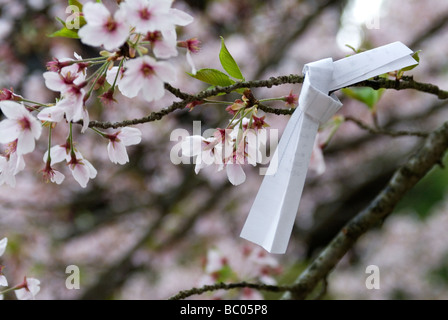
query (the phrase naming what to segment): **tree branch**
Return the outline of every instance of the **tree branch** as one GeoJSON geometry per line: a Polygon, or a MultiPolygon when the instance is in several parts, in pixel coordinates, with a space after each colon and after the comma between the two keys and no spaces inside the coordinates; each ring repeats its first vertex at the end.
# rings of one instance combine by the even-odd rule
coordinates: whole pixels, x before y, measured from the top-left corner
{"type": "Polygon", "coordinates": [[[259,283],[249,283],[245,282],[233,283],[221,283],[223,282],[211,285],[206,285],[202,287],[198,288],[194,288],[187,290],[181,291],[175,295],[169,298],[168,300],[180,300],[185,299],[191,296],[219,290],[229,290],[239,288],[249,288],[262,291],[278,292],[282,292],[289,291],[292,289],[290,286],[284,286],[270,285],[259,283]]]}
{"type": "MultiPolygon", "coordinates": [[[[267,80],[258,80],[239,82],[229,86],[221,87],[218,86],[207,90],[202,91],[195,95],[184,93],[168,84],[164,87],[177,97],[183,100],[174,102],[168,107],[154,112],[145,117],[131,120],[125,120],[113,123],[109,122],[90,121],[89,127],[93,127],[105,129],[110,128],[117,128],[156,121],[173,112],[184,109],[188,104],[194,101],[198,101],[224,93],[228,94],[237,89],[246,88],[268,88],[285,84],[294,84],[303,83],[304,76],[293,74],[287,76],[272,77],[267,80]]],[[[355,87],[362,87],[360,86],[370,87],[376,90],[382,88],[400,90],[411,89],[422,92],[435,95],[440,99],[448,99],[448,91],[442,90],[437,86],[432,84],[417,82],[411,77],[404,77],[400,80],[391,80],[377,77],[372,80],[368,80],[351,85],[355,87]]],[[[260,109],[268,113],[281,114],[292,114],[292,109],[275,109],[261,104],[260,109]]],[[[82,124],[82,121],[78,123],[82,124]]]]}
{"type": "Polygon", "coordinates": [[[351,122],[355,123],[358,127],[367,131],[372,134],[374,134],[387,135],[392,137],[409,136],[415,136],[424,138],[428,137],[429,134],[427,132],[415,131],[393,131],[381,128],[377,128],[371,127],[360,120],[350,116],[345,116],[344,119],[351,122]]]}
{"type": "Polygon", "coordinates": [[[321,279],[326,277],[350,248],[352,248],[359,237],[389,216],[393,211],[395,207],[405,194],[432,169],[434,165],[440,164],[448,147],[448,121],[445,124],[429,135],[423,146],[409,161],[396,171],[386,186],[369,205],[354,218],[345,225],[345,226],[319,255],[298,278],[291,293],[286,293],[283,298],[305,299],[313,290],[321,279]]]}

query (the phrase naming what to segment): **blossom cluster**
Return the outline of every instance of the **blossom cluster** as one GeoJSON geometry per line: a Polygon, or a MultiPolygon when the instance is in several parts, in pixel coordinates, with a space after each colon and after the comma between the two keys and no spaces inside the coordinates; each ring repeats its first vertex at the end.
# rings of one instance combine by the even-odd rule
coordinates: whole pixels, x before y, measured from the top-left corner
{"type": "MultiPolygon", "coordinates": [[[[45,180],[60,184],[65,179],[65,175],[54,167],[58,163],[65,162],[73,177],[82,187],[86,187],[89,180],[96,177],[97,171],[94,167],[82,154],[75,142],[73,125],[81,125],[81,133],[87,132],[90,121],[88,100],[95,94],[103,104],[116,103],[114,96],[117,87],[123,96],[131,98],[138,96],[149,102],[161,99],[165,92],[164,83],[174,81],[176,74],[174,67],[166,60],[178,54],[177,47],[187,48],[187,61],[191,63],[194,70],[190,53],[198,51],[198,42],[195,38],[184,41],[177,41],[176,26],[186,26],[194,20],[186,13],[172,7],[172,0],[127,0],[120,3],[115,12],[111,12],[105,5],[99,2],[89,2],[82,6],[82,15],[84,22],[77,34],[83,44],[103,49],[98,57],[85,59],[76,53],[73,58],[54,59],[47,63],[48,71],[43,74],[47,88],[57,93],[58,97],[54,103],[38,103],[16,94],[12,90],[4,89],[0,91],[0,108],[5,118],[0,123],[0,143],[4,145],[3,152],[0,156],[0,185],[5,183],[11,186],[16,184],[15,176],[25,168],[24,155],[34,151],[36,142],[41,136],[43,127],[48,128],[48,149],[43,158],[45,165],[41,171],[45,180]],[[51,136],[57,125],[69,125],[69,135],[65,141],[52,145],[51,136]]],[[[127,127],[111,132],[103,132],[94,128],[90,129],[108,140],[107,153],[113,163],[124,164],[130,161],[125,147],[140,143],[142,132],[136,128],[127,127]]]]}
{"type": "Polygon", "coordinates": [[[186,137],[182,144],[182,155],[189,157],[194,157],[195,167],[196,174],[202,169],[208,166],[215,165],[219,172],[225,168],[229,181],[234,185],[238,185],[243,183],[246,179],[246,175],[242,167],[245,164],[255,165],[264,161],[263,153],[260,150],[265,150],[267,134],[265,128],[269,126],[265,121],[265,116],[257,117],[257,105],[251,106],[247,97],[243,96],[242,100],[238,99],[233,104],[228,106],[227,110],[233,117],[225,129],[217,128],[212,136],[206,138],[199,135],[194,135],[186,137]]]}
{"type": "MultiPolygon", "coordinates": [[[[4,294],[11,291],[15,292],[17,299],[22,300],[34,300],[36,296],[40,290],[40,281],[37,279],[24,277],[23,282],[13,287],[2,290],[1,287],[8,287],[8,282],[3,272],[4,266],[0,264],[0,300],[2,300],[4,294]]],[[[4,254],[7,245],[8,239],[4,238],[0,240],[0,258],[4,254]]]]}

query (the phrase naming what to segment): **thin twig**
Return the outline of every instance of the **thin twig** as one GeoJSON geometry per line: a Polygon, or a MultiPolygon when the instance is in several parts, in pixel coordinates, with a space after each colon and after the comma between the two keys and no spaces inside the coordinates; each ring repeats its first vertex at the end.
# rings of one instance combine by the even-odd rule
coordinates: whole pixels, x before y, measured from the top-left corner
{"type": "MultiPolygon", "coordinates": [[[[173,102],[169,107],[156,111],[145,117],[131,120],[125,120],[113,123],[109,122],[91,121],[88,126],[105,129],[110,128],[116,128],[151,122],[159,120],[165,116],[175,111],[184,109],[188,103],[195,101],[201,101],[204,99],[215,96],[222,93],[230,93],[236,89],[247,88],[268,88],[285,84],[297,84],[303,82],[304,76],[292,74],[288,76],[271,77],[267,80],[258,80],[239,82],[229,86],[221,87],[218,86],[207,90],[202,91],[195,95],[186,94],[177,89],[167,85],[168,90],[178,97],[184,97],[182,101],[173,102]]],[[[365,81],[352,85],[355,86],[366,86],[375,89],[385,88],[398,90],[411,89],[435,95],[440,99],[448,99],[448,91],[442,90],[437,86],[432,84],[417,82],[411,77],[404,77],[399,81],[380,78],[365,81]]],[[[261,110],[277,114],[291,114],[292,110],[282,109],[275,109],[262,105],[261,110]]],[[[78,123],[82,124],[82,120],[78,123]]]]}
{"type": "Polygon", "coordinates": [[[380,127],[376,128],[370,126],[358,119],[350,116],[346,116],[343,118],[347,121],[353,122],[354,123],[359,127],[364,130],[368,131],[369,133],[374,134],[387,135],[392,137],[409,136],[415,136],[424,138],[428,137],[429,133],[420,131],[403,131],[405,130],[397,131],[393,131],[385,129],[380,127]]]}
{"type": "Polygon", "coordinates": [[[284,286],[270,285],[259,283],[250,283],[246,282],[232,283],[221,283],[223,282],[212,285],[206,285],[202,287],[198,288],[194,288],[182,291],[173,296],[168,299],[171,300],[180,300],[185,299],[191,296],[219,290],[229,290],[234,289],[249,288],[258,290],[262,291],[279,292],[283,292],[291,290],[291,286],[284,286]]]}

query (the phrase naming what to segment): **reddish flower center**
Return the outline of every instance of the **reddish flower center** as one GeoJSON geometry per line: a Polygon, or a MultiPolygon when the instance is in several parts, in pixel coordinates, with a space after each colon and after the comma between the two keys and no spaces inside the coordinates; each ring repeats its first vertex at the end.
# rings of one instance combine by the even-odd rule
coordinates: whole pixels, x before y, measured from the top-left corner
{"type": "Polygon", "coordinates": [[[151,17],[151,12],[146,8],[144,8],[139,11],[140,18],[143,20],[149,20],[151,17]]]}
{"type": "Polygon", "coordinates": [[[160,31],[156,31],[152,32],[148,32],[146,38],[149,42],[154,43],[162,40],[162,35],[160,31]]]}
{"type": "Polygon", "coordinates": [[[141,72],[143,73],[144,77],[149,77],[154,74],[154,70],[153,67],[147,64],[143,64],[141,68],[141,72]]]}
{"type": "Polygon", "coordinates": [[[109,32],[112,32],[116,30],[117,28],[117,24],[115,20],[111,17],[110,16],[108,20],[104,26],[109,32]]]}
{"type": "Polygon", "coordinates": [[[22,130],[30,130],[31,128],[31,123],[27,117],[23,117],[23,118],[18,120],[19,125],[21,126],[22,130]]]}

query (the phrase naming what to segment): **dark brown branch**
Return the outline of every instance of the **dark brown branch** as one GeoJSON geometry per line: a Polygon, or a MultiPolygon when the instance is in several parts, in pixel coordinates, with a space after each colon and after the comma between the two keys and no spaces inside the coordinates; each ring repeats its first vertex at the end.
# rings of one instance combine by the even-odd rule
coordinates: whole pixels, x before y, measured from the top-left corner
{"type": "Polygon", "coordinates": [[[359,237],[381,222],[391,214],[398,203],[408,191],[430,171],[433,167],[441,162],[448,147],[448,121],[445,124],[429,135],[422,148],[400,168],[396,171],[386,186],[366,208],[350,221],[346,225],[335,237],[331,242],[296,280],[292,294],[285,294],[284,298],[305,299],[313,290],[319,282],[326,277],[347,252],[355,243],[359,237]]]}
{"type": "MultiPolygon", "coordinates": [[[[171,86],[166,84],[167,89],[178,97],[183,97],[183,100],[172,103],[172,105],[159,111],[153,112],[149,115],[145,117],[137,119],[120,121],[115,123],[107,122],[91,121],[88,126],[105,129],[110,128],[116,128],[156,121],[161,119],[165,116],[175,111],[184,109],[188,103],[195,101],[200,101],[207,98],[215,96],[222,93],[230,93],[236,89],[247,88],[268,88],[285,84],[297,84],[303,82],[304,76],[292,74],[288,76],[271,77],[269,80],[256,80],[252,81],[238,82],[232,85],[224,87],[216,87],[212,89],[202,91],[195,95],[186,94],[171,86]]],[[[448,91],[442,90],[437,86],[432,84],[417,82],[411,77],[404,77],[399,81],[391,80],[380,78],[365,81],[352,85],[355,86],[366,86],[375,89],[385,88],[398,90],[411,89],[435,95],[440,99],[448,99],[448,91]]],[[[281,111],[278,109],[272,109],[263,105],[260,109],[267,112],[271,112],[277,114],[287,114],[292,111],[281,111]]]]}
{"type": "Polygon", "coordinates": [[[367,131],[372,134],[376,134],[385,135],[393,137],[408,136],[415,136],[424,138],[428,137],[429,134],[427,132],[415,131],[393,131],[381,128],[375,128],[370,126],[366,124],[360,120],[350,116],[345,116],[344,119],[351,122],[355,123],[358,127],[367,131]]]}
{"type": "Polygon", "coordinates": [[[249,288],[261,291],[280,292],[290,291],[292,287],[286,286],[269,285],[260,283],[249,283],[245,282],[233,283],[221,283],[223,282],[211,285],[206,285],[202,287],[198,288],[194,288],[187,290],[182,291],[173,296],[168,299],[171,300],[180,300],[185,299],[191,296],[219,290],[227,290],[236,289],[249,288]]]}

